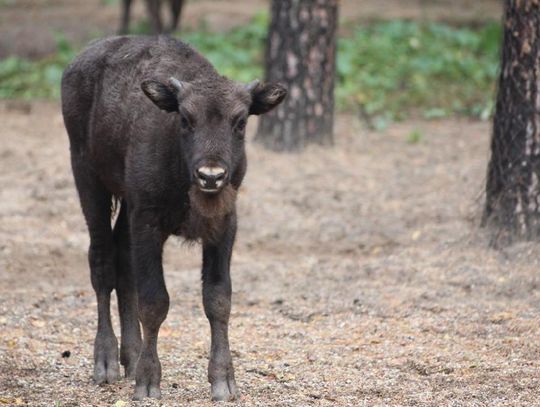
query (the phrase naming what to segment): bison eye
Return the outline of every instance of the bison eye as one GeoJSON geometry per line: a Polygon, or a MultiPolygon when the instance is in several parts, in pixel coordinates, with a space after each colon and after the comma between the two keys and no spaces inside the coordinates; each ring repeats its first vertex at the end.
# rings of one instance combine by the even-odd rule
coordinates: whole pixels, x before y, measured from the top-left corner
{"type": "Polygon", "coordinates": [[[186,130],[190,130],[193,129],[194,125],[193,124],[194,122],[192,117],[191,116],[191,115],[184,111],[182,111],[180,112],[181,118],[181,127],[186,130]]]}
{"type": "Polygon", "coordinates": [[[182,127],[187,129],[188,128],[190,127],[190,124],[187,118],[183,117],[181,119],[181,123],[182,127]]]}
{"type": "Polygon", "coordinates": [[[242,118],[238,120],[235,125],[235,130],[238,132],[242,132],[245,130],[246,124],[246,119],[242,118]]]}

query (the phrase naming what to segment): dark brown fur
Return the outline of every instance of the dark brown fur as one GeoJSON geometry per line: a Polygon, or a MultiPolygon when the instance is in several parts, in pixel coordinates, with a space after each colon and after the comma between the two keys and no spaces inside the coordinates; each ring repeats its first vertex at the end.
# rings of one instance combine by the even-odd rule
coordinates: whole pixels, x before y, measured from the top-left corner
{"type": "Polygon", "coordinates": [[[156,348],[159,329],[168,312],[169,298],[165,285],[162,263],[163,246],[169,235],[175,233],[203,243],[203,305],[212,330],[212,343],[208,373],[214,400],[229,400],[237,396],[227,331],[231,300],[230,261],[236,233],[236,195],[244,177],[247,165],[244,139],[245,125],[248,115],[265,113],[281,102],[287,91],[278,84],[239,84],[219,75],[207,60],[186,44],[170,38],[116,37],[95,42],[79,55],[65,71],[62,82],[62,110],[70,144],[73,173],[90,236],[89,260],[92,284],[98,300],[98,328],[94,348],[94,379],[96,383],[113,382],[119,377],[118,344],[110,319],[110,292],[117,289],[121,326],[120,360],[128,376],[136,379],[134,399],[160,396],[161,367],[156,348]],[[207,184],[200,171],[205,168],[222,168],[220,183],[207,184]],[[111,203],[113,196],[121,201],[118,219],[111,225],[111,203]],[[145,336],[142,342],[139,320],[145,336]]]}
{"type": "Polygon", "coordinates": [[[234,213],[236,200],[237,192],[231,185],[227,185],[219,194],[213,195],[205,194],[195,187],[190,188],[189,194],[191,206],[191,209],[186,221],[182,227],[181,234],[189,240],[195,240],[199,239],[203,241],[216,242],[221,238],[224,220],[226,216],[234,213]]]}

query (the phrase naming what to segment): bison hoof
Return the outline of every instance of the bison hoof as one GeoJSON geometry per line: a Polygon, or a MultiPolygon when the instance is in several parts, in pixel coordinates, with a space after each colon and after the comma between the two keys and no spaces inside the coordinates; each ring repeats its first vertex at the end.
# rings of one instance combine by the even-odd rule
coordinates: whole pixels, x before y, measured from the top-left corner
{"type": "Polygon", "coordinates": [[[104,383],[112,383],[118,381],[120,376],[118,357],[118,347],[116,339],[114,336],[108,337],[102,337],[99,333],[95,343],[94,354],[94,370],[93,379],[95,384],[100,385],[104,383]]]}
{"type": "Polygon", "coordinates": [[[124,366],[125,374],[126,379],[131,380],[135,379],[136,369],[136,364],[132,364],[124,366]]]}
{"type": "Polygon", "coordinates": [[[212,401],[232,401],[239,398],[239,393],[237,389],[235,384],[234,379],[230,380],[223,380],[215,381],[211,386],[212,401]]]}
{"type": "Polygon", "coordinates": [[[141,341],[139,333],[135,333],[130,336],[126,335],[125,337],[122,337],[122,342],[120,348],[120,364],[124,367],[125,373],[125,377],[130,380],[135,378],[137,366],[138,361],[141,347],[141,341]]]}
{"type": "Polygon", "coordinates": [[[106,383],[110,384],[115,382],[119,379],[120,375],[119,370],[119,363],[115,360],[108,360],[104,361],[97,361],[94,368],[93,380],[96,385],[100,385],[106,383]]]}
{"type": "Polygon", "coordinates": [[[160,399],[161,397],[161,392],[159,386],[153,385],[143,385],[139,386],[136,386],[135,391],[133,396],[133,400],[138,401],[142,400],[147,397],[156,399],[160,399]]]}

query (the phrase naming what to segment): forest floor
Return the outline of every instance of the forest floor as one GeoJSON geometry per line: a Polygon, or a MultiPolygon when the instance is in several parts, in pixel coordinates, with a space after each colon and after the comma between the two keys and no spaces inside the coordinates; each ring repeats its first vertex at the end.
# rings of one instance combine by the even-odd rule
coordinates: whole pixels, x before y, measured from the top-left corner
{"type": "MultiPolygon", "coordinates": [[[[336,126],[336,145],[332,148],[312,147],[300,155],[270,153],[252,142],[254,123],[250,124],[248,176],[239,196],[239,232],[232,265],[234,292],[230,332],[236,375],[242,395],[239,405],[254,406],[540,406],[540,303],[539,244],[521,243],[502,250],[490,250],[487,232],[479,227],[490,130],[488,123],[461,120],[397,122],[383,132],[369,132],[353,116],[339,115],[336,126]]],[[[209,331],[200,300],[200,249],[170,238],[165,251],[166,278],[171,297],[171,309],[161,330],[159,348],[163,369],[163,400],[131,403],[132,382],[126,380],[98,388],[91,381],[93,340],[96,326],[96,302],[90,284],[86,258],[88,239],[69,167],[68,143],[57,103],[0,103],[2,139],[0,155],[0,405],[59,406],[110,406],[120,400],[133,405],[211,405],[206,377],[209,331]]]]}
{"type": "MultiPolygon", "coordinates": [[[[239,232],[233,260],[233,308],[230,332],[237,380],[242,394],[239,406],[540,406],[540,303],[539,244],[521,243],[502,250],[490,249],[488,233],[479,227],[489,147],[490,124],[462,119],[439,121],[405,121],[378,132],[369,131],[352,115],[338,115],[334,148],[311,147],[299,155],[270,153],[252,142],[254,123],[250,124],[248,176],[239,196],[239,232]]],[[[57,102],[0,102],[0,405],[62,406],[121,406],[120,401],[139,406],[211,405],[206,375],[210,331],[202,309],[200,287],[200,249],[170,238],[165,251],[166,276],[172,306],[160,334],[159,350],[163,367],[162,401],[130,402],[133,383],[125,380],[101,388],[92,385],[92,352],[96,323],[96,301],[91,287],[86,257],[88,238],[70,171],[68,144],[57,102]]],[[[114,34],[118,20],[118,2],[103,0],[0,0],[0,58],[10,54],[38,58],[56,50],[54,32],[62,31],[71,42],[82,43],[97,33],[114,34]]],[[[357,0],[342,0],[342,19],[413,18],[472,24],[501,16],[500,2],[492,0],[357,0]]],[[[269,4],[265,0],[189,1],[183,22],[194,27],[204,18],[211,29],[223,30],[246,21],[269,4]]],[[[144,16],[142,1],[137,1],[135,18],[144,16]]]]}

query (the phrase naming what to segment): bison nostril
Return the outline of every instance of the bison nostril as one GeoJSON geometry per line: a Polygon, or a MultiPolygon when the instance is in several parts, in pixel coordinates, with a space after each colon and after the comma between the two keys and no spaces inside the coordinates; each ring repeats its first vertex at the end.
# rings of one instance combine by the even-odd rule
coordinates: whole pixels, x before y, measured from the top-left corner
{"type": "Polygon", "coordinates": [[[215,174],[215,179],[218,181],[222,181],[225,177],[225,171],[224,171],[220,173],[219,172],[216,176],[215,174]]]}
{"type": "Polygon", "coordinates": [[[226,170],[221,167],[212,166],[212,167],[207,166],[203,166],[196,170],[196,175],[200,186],[205,189],[217,189],[223,186],[226,175],[226,170]]]}

